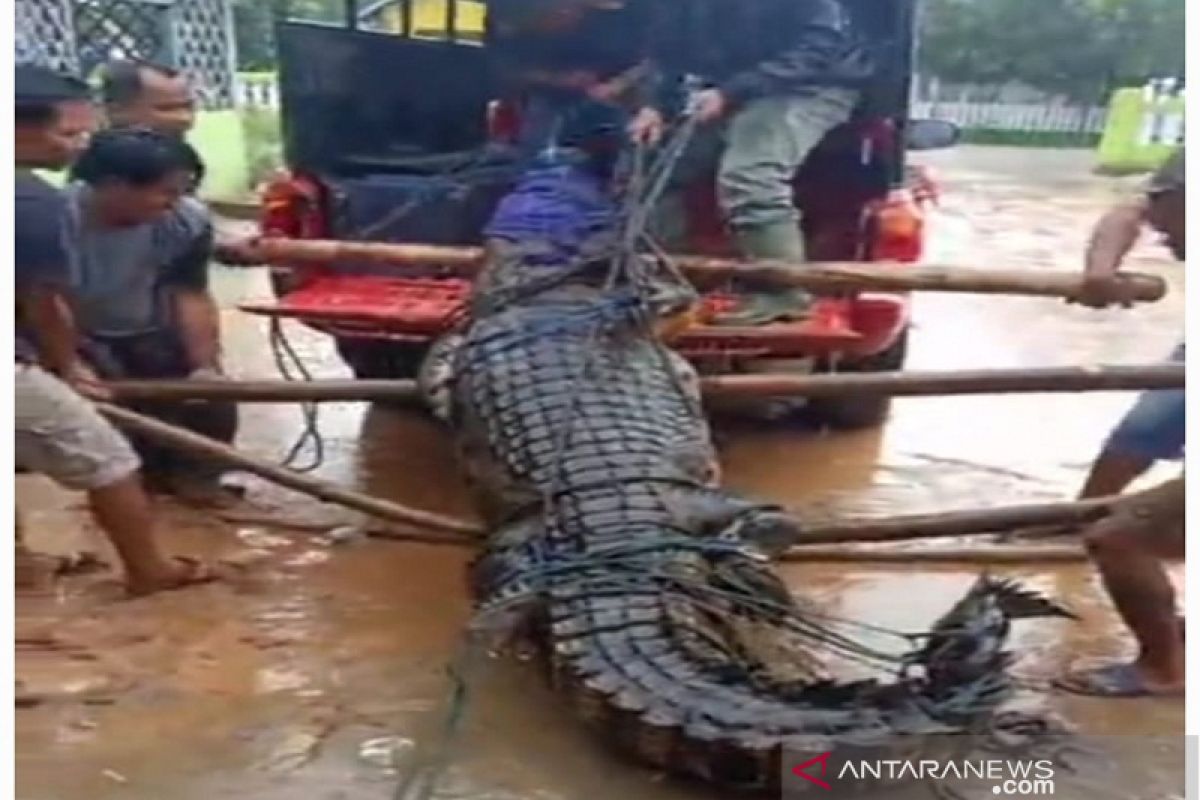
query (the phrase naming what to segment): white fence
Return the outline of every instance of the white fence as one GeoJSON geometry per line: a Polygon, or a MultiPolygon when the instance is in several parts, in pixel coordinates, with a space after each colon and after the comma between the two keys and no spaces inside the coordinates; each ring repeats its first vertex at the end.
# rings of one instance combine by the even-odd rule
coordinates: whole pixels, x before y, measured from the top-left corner
{"type": "MultiPolygon", "coordinates": [[[[1102,107],[1085,108],[1062,105],[926,101],[913,101],[911,112],[913,117],[941,119],[952,122],[965,129],[983,129],[1028,132],[1052,132],[1098,134],[1104,130],[1107,110],[1102,107]]],[[[279,93],[275,75],[268,73],[242,74],[236,75],[234,87],[235,102],[239,107],[248,108],[277,109],[279,105],[279,93]]]]}
{"type": "Polygon", "coordinates": [[[279,108],[279,97],[278,84],[274,74],[270,73],[241,73],[235,75],[234,86],[235,104],[241,108],[257,108],[274,110],[279,108]]]}
{"type": "Polygon", "coordinates": [[[933,118],[952,122],[965,129],[982,129],[1024,132],[1047,132],[1099,134],[1103,132],[1108,110],[1102,107],[1077,107],[1062,105],[918,101],[912,104],[912,116],[920,118],[933,118]]]}

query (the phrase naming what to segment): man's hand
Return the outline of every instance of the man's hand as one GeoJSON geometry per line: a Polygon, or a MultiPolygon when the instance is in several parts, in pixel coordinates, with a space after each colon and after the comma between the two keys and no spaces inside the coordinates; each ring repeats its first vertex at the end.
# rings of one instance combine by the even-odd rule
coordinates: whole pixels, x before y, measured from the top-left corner
{"type": "Polygon", "coordinates": [[[213,249],[213,257],[220,263],[235,266],[251,266],[263,263],[263,259],[258,250],[259,237],[251,237],[242,240],[217,242],[213,249]]]}
{"type": "Polygon", "coordinates": [[[60,377],[73,389],[83,397],[96,401],[109,401],[113,399],[112,393],[89,366],[82,361],[76,360],[63,370],[60,377]]]}
{"type": "Polygon", "coordinates": [[[585,92],[590,99],[599,103],[612,104],[618,101],[629,87],[619,79],[613,80],[594,83],[585,87],[585,92]]]}
{"type": "Polygon", "coordinates": [[[1103,308],[1116,304],[1128,307],[1133,303],[1129,288],[1118,276],[1121,265],[1135,244],[1146,218],[1147,206],[1145,197],[1113,207],[1100,218],[1093,230],[1086,255],[1082,289],[1078,295],[1068,299],[1068,303],[1077,303],[1094,308],[1103,308]]]}
{"type": "Polygon", "coordinates": [[[723,92],[718,89],[706,89],[696,94],[692,99],[692,113],[700,124],[707,124],[717,121],[725,115],[728,105],[727,99],[723,92]]]}
{"type": "Polygon", "coordinates": [[[649,62],[642,62],[605,81],[598,80],[586,88],[587,95],[594,101],[609,104],[617,104],[630,93],[649,72],[651,68],[649,62]]]}
{"type": "Polygon", "coordinates": [[[203,367],[195,369],[189,374],[188,379],[193,381],[204,382],[219,382],[227,380],[223,372],[217,367],[203,367]]]}
{"type": "Polygon", "coordinates": [[[665,122],[661,113],[654,108],[646,107],[640,110],[629,123],[628,130],[629,137],[634,143],[645,146],[654,146],[662,137],[665,126],[665,122]]]}
{"type": "Polygon", "coordinates": [[[1122,279],[1120,275],[1108,276],[1085,276],[1079,293],[1068,299],[1068,303],[1078,304],[1097,309],[1102,309],[1115,305],[1125,308],[1131,308],[1135,302],[1134,290],[1131,283],[1122,279]]]}

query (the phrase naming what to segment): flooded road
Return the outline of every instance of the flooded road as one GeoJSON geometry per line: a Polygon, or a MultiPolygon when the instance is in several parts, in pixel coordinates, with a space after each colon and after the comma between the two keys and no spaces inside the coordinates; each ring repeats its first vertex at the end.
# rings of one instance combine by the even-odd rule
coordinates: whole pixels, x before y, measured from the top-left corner
{"type": "MultiPolygon", "coordinates": [[[[461,550],[360,540],[333,545],[321,536],[204,521],[189,511],[166,507],[164,533],[178,551],[233,557],[250,565],[237,582],[127,602],[105,576],[73,578],[18,597],[17,738],[18,799],[29,800],[258,799],[385,800],[418,759],[412,748],[443,736],[447,665],[453,659],[468,609],[461,550]]],[[[848,434],[769,429],[720,432],[728,485],[761,498],[826,514],[883,515],[1067,498],[1075,493],[1103,436],[1132,400],[1128,394],[901,399],[883,430],[848,434]]],[[[922,158],[937,171],[944,193],[931,238],[930,262],[1077,270],[1091,221],[1134,184],[1091,177],[1088,153],[965,147],[922,158]]],[[[534,670],[490,662],[470,686],[462,729],[437,797],[470,800],[668,800],[708,797],[617,761],[580,730],[534,670]]],[[[1166,301],[1131,311],[1094,311],[1047,300],[925,295],[918,298],[909,367],[939,369],[1147,362],[1163,358],[1183,332],[1182,269],[1147,238],[1137,253],[1135,268],[1164,276],[1173,287],[1166,301]]],[[[1110,781],[1090,773],[1060,782],[1056,797],[1182,798],[1179,752],[1148,737],[1183,733],[1183,704],[1170,701],[1085,701],[1035,691],[1076,658],[1124,654],[1129,646],[1085,565],[1049,569],[1014,567],[1011,574],[1066,601],[1085,617],[1085,624],[1037,623],[1020,626],[1014,644],[1030,694],[1090,733],[1128,737],[1113,747],[1120,774],[1110,781]]],[[[321,408],[325,458],[318,475],[422,508],[465,515],[468,501],[441,430],[420,415],[345,404],[321,408]]],[[[974,577],[969,567],[914,568],[866,565],[788,565],[788,583],[822,601],[829,612],[903,630],[921,629],[950,605],[974,577]]],[[[37,479],[20,478],[19,492],[32,547],[53,552],[102,548],[70,498],[37,479]]],[[[301,428],[294,407],[258,406],[244,409],[241,446],[280,459],[301,428]]],[[[226,311],[228,365],[236,377],[274,377],[263,324],[226,311]]],[[[339,512],[250,481],[255,503],[304,522],[345,519],[339,512]]],[[[318,376],[344,376],[327,340],[296,328],[290,335],[318,376]]],[[[220,272],[216,288],[226,304],[267,291],[263,274],[220,272]]]]}

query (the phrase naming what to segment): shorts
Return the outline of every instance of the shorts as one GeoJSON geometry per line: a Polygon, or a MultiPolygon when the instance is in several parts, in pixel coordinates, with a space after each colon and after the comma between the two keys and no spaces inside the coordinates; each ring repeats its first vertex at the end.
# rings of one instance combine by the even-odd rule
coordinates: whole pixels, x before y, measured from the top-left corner
{"type": "Polygon", "coordinates": [[[16,363],[14,376],[15,458],[19,467],[47,475],[67,489],[85,491],[107,487],[124,479],[139,470],[140,462],[128,441],[96,411],[92,405],[57,378],[39,367],[16,363]]]}
{"type": "MultiPolygon", "coordinates": [[[[1141,458],[1152,461],[1181,459],[1184,453],[1185,435],[1185,389],[1173,390],[1153,390],[1142,393],[1135,404],[1110,435],[1105,445],[1105,451],[1141,458]]],[[[1185,348],[1182,343],[1171,355],[1170,360],[1176,362],[1184,362],[1185,348]]]]}

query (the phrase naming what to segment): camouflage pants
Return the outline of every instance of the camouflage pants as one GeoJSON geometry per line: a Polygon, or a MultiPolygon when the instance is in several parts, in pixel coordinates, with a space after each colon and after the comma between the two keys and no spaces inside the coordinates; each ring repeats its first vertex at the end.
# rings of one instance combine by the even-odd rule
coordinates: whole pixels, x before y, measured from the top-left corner
{"type": "Polygon", "coordinates": [[[661,241],[669,248],[684,244],[686,218],[682,190],[705,175],[716,171],[719,203],[727,222],[736,229],[760,227],[781,222],[798,222],[799,215],[793,204],[792,179],[807,157],[831,129],[848,120],[858,99],[856,91],[830,88],[801,96],[773,96],[752,101],[735,113],[725,124],[700,129],[679,162],[655,215],[655,229],[661,241]]]}

